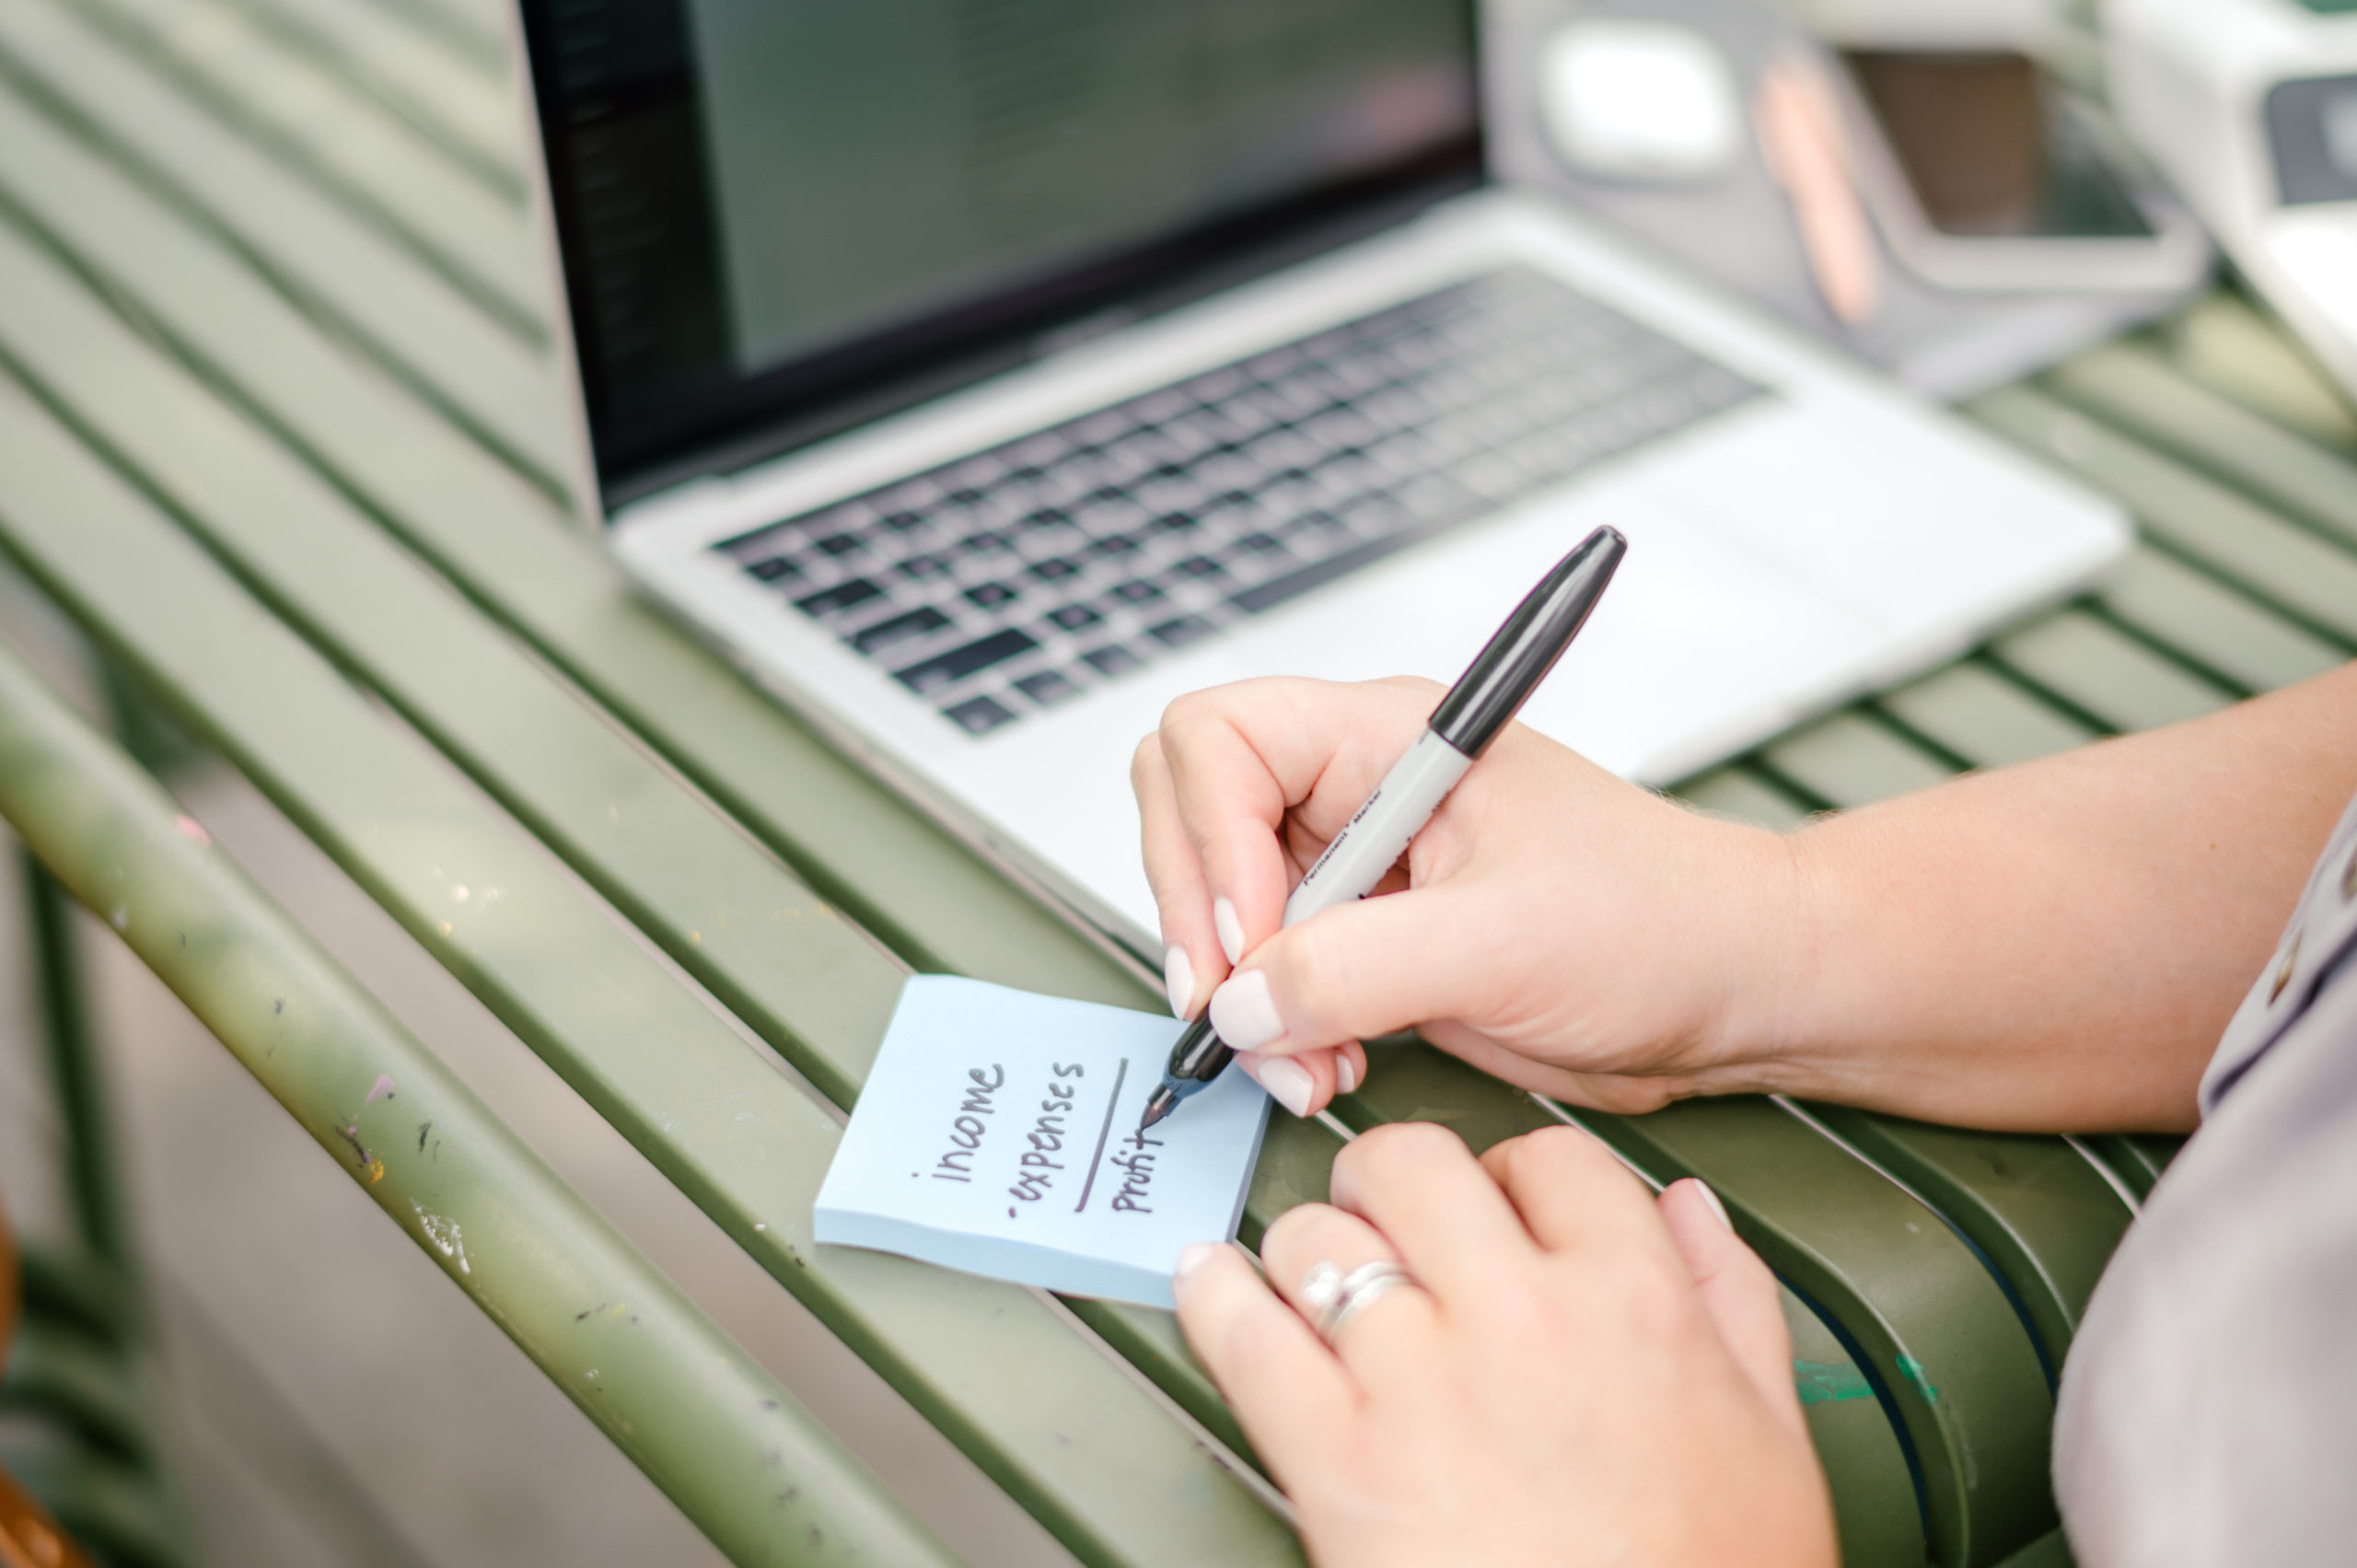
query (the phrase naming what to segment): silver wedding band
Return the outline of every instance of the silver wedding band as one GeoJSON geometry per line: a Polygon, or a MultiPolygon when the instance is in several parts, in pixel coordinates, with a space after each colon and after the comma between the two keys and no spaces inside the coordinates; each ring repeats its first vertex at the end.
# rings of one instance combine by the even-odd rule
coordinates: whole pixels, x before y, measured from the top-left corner
{"type": "Polygon", "coordinates": [[[1304,1277],[1300,1296],[1318,1334],[1330,1347],[1335,1346],[1345,1325],[1382,1296],[1397,1287],[1416,1283],[1412,1276],[1399,1263],[1379,1260],[1364,1264],[1345,1274],[1338,1265],[1329,1260],[1316,1263],[1304,1277]]]}

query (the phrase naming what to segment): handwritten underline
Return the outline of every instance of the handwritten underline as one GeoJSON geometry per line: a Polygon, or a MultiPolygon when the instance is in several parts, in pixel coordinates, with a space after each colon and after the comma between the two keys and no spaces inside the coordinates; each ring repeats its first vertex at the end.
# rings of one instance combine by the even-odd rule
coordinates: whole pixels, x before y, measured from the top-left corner
{"type": "Polygon", "coordinates": [[[1108,1110],[1079,1201],[1074,1212],[1077,1214],[1084,1212],[1093,1189],[1095,1176],[1101,1166],[1104,1150],[1109,1135],[1109,1129],[1120,1107],[1120,1096],[1126,1073],[1127,1062],[1125,1058],[1120,1061],[1108,1110]]]}

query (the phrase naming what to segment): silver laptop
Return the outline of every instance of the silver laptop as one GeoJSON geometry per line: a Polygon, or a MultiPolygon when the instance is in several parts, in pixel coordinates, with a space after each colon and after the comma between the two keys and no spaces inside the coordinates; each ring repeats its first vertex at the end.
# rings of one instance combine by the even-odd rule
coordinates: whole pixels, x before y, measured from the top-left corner
{"type": "Polygon", "coordinates": [[[1542,199],[1484,180],[1474,20],[1469,0],[879,0],[851,6],[723,0],[526,0],[523,9],[596,508],[634,574],[772,690],[987,852],[1120,938],[1152,949],[1127,761],[1174,695],[1252,675],[1452,677],[1546,565],[1598,523],[1626,534],[1631,554],[1586,633],[1524,716],[1631,779],[1670,783],[1845,699],[1949,657],[2005,621],[2083,586],[2125,548],[2119,512],[1856,366],[1542,199]]]}

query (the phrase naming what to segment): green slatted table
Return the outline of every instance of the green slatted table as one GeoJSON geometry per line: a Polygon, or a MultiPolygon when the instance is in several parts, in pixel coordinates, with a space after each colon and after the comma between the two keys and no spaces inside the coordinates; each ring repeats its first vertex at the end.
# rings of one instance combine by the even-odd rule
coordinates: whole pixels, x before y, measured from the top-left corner
{"type": "MultiPolygon", "coordinates": [[[[1151,1007],[1156,977],[1061,923],[782,714],[633,594],[612,563],[565,524],[561,429],[498,0],[0,0],[0,552],[103,651],[256,784],[668,1178],[1081,1559],[1104,1565],[1300,1562],[1246,1442],[1164,1314],[1043,1296],[808,1242],[810,1201],[904,974],[942,970],[1151,1007]]],[[[127,757],[0,654],[0,813],[273,1090],[327,1151],[737,1562],[949,1561],[877,1481],[236,870],[175,829],[173,806],[127,757]],[[659,1321],[629,1333],[577,1314],[625,1294],[659,1321]],[[404,1135],[424,1104],[442,1129],[439,1162],[404,1135]],[[368,1097],[380,1075],[401,1081],[402,1114],[368,1097]]],[[[1401,1118],[1442,1121],[1477,1144],[1567,1120],[1592,1129],[1648,1182],[1705,1175],[1784,1281],[1803,1405],[1831,1479],[1848,1562],[1970,1568],[2056,1551],[2044,1469],[2054,1379],[2100,1268],[2174,1147],[2169,1139],[1989,1136],[1781,1099],[1694,1103],[1641,1120],[1579,1112],[1508,1089],[1411,1040],[1388,1041],[1331,1123],[1279,1119],[1247,1203],[1248,1243],[1288,1206],[1318,1197],[1345,1132],[1401,1118]]],[[[2210,709],[2328,668],[2357,650],[2357,424],[2257,313],[2222,294],[2161,327],[1975,401],[1971,418],[2129,504],[2143,537],[2116,580],[1933,673],[1781,738],[1683,788],[1698,805],[1775,825],[2210,709]]],[[[58,1364],[0,1388],[0,1406],[31,1408],[73,1368],[58,1364]]]]}

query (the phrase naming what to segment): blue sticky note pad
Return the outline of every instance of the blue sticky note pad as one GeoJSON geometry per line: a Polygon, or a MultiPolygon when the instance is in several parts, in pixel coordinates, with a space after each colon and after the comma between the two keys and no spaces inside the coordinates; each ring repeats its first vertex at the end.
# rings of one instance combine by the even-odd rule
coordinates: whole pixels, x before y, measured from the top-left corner
{"type": "Polygon", "coordinates": [[[1186,1244],[1233,1238],[1269,1113],[1267,1096],[1242,1072],[1227,1073],[1144,1134],[1137,1127],[1182,1026],[1167,1016],[1030,993],[968,979],[921,975],[906,982],[885,1040],[817,1199],[815,1240],[894,1252],[962,1271],[1070,1294],[1169,1307],[1174,1260],[1186,1244]]]}

